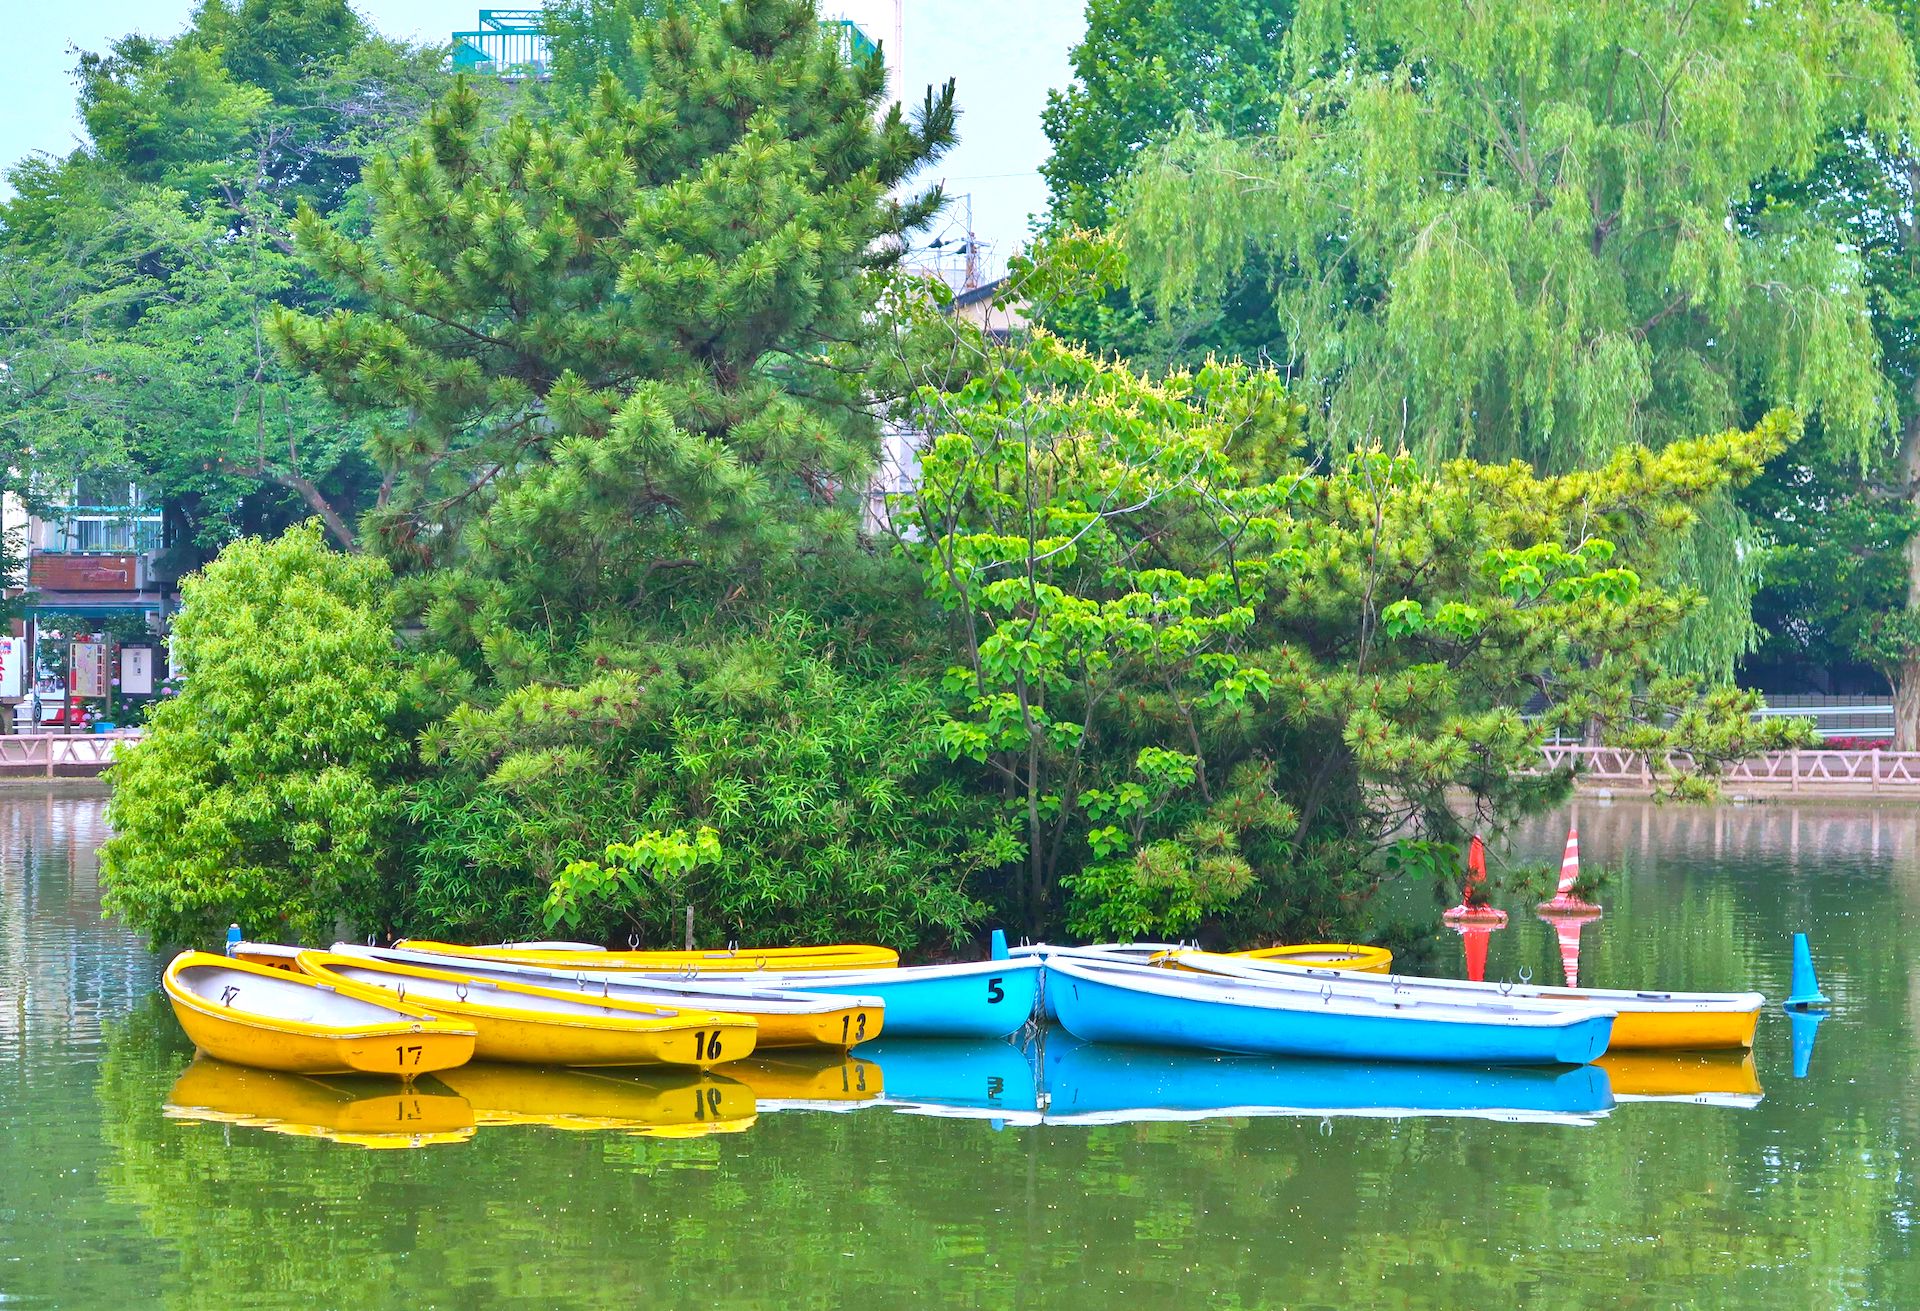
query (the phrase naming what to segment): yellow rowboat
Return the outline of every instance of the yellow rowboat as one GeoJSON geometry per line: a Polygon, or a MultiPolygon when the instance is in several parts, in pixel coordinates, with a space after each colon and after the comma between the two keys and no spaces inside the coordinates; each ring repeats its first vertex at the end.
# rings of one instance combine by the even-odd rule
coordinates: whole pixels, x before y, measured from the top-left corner
{"type": "Polygon", "coordinates": [[[1397,1003],[1416,999],[1463,1006],[1475,1003],[1606,1009],[1617,1013],[1607,1050],[1702,1050],[1751,1048],[1764,997],[1757,993],[1675,992],[1569,988],[1365,973],[1295,966],[1194,951],[1168,953],[1168,960],[1185,968],[1227,975],[1290,990],[1390,998],[1397,1003]]]}
{"type": "Polygon", "coordinates": [[[315,1138],[373,1149],[403,1149],[467,1141],[475,1133],[475,1114],[467,1099],[417,1082],[400,1083],[369,1076],[314,1076],[250,1069],[201,1055],[191,1062],[173,1085],[162,1112],[167,1118],[243,1126],[295,1137],[315,1138]]]}
{"type": "Polygon", "coordinates": [[[1237,958],[1306,966],[1313,966],[1359,972],[1384,974],[1390,971],[1393,960],[1392,951],[1382,947],[1345,943],[1312,943],[1269,947],[1233,953],[1237,958]]]}
{"type": "Polygon", "coordinates": [[[550,944],[469,946],[406,938],[394,944],[399,949],[453,957],[508,961],[568,970],[625,970],[672,974],[681,974],[867,970],[897,967],[898,952],[877,946],[857,945],[758,948],[721,951],[604,951],[569,948],[557,949],[550,944]]]}
{"type": "MultiPolygon", "coordinates": [[[[1316,967],[1366,973],[1388,973],[1394,957],[1389,949],[1349,943],[1312,943],[1268,947],[1233,953],[1220,953],[1223,958],[1259,963],[1316,967]]],[[[1110,959],[1125,959],[1140,963],[1156,963],[1198,952],[1197,948],[1161,943],[1132,943],[1128,944],[1102,944],[1082,949],[1110,959]]],[[[1013,955],[1045,954],[1046,949],[1025,947],[1014,949],[1013,955]]]]}
{"type": "Polygon", "coordinates": [[[470,1026],[477,1034],[473,1052],[477,1059],[532,1064],[590,1066],[662,1064],[703,1068],[748,1055],[755,1046],[756,1026],[751,1018],[699,1009],[653,1006],[520,983],[477,978],[454,972],[315,951],[302,951],[296,959],[302,972],[358,996],[407,1002],[470,1026]]]}
{"type": "Polygon", "coordinates": [[[879,1036],[885,1023],[885,1004],[880,998],[802,992],[757,986],[749,982],[713,982],[653,977],[630,971],[564,970],[513,962],[449,958],[407,949],[384,949],[337,943],[333,953],[355,958],[442,969],[468,976],[552,988],[579,994],[658,1006],[691,1007],[751,1017],[758,1026],[756,1050],[798,1047],[848,1048],[879,1036]]]}
{"type": "Polygon", "coordinates": [[[475,1028],[393,999],[371,998],[278,969],[201,952],[182,952],[167,967],[161,981],[178,1020],[198,1049],[211,1057],[256,1068],[311,1074],[360,1072],[410,1077],[464,1064],[475,1053],[475,1028]]]}
{"type": "Polygon", "coordinates": [[[489,1127],[533,1125],[568,1131],[614,1131],[675,1138],[745,1130],[756,1119],[756,1098],[750,1089],[732,1078],[706,1071],[662,1070],[612,1072],[474,1063],[441,1077],[441,1081],[471,1104],[478,1124],[489,1127]]]}
{"type": "Polygon", "coordinates": [[[839,1111],[853,1109],[884,1097],[883,1072],[878,1064],[846,1055],[827,1055],[823,1053],[784,1052],[776,1055],[758,1055],[727,1070],[728,1075],[750,1087],[764,1112],[806,1109],[839,1111]]]}
{"type": "Polygon", "coordinates": [[[1610,1052],[1595,1063],[1607,1073],[1615,1100],[1679,1102],[1746,1109],[1759,1104],[1763,1093],[1751,1051],[1656,1054],[1610,1052]]]}
{"type": "Polygon", "coordinates": [[[296,958],[302,948],[278,944],[245,941],[231,945],[228,954],[231,958],[292,973],[298,973],[296,958]]]}

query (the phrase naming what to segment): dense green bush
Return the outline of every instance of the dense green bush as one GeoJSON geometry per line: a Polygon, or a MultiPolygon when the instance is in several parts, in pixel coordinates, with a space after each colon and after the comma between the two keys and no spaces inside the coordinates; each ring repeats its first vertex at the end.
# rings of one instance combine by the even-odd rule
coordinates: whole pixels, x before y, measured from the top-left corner
{"type": "Polygon", "coordinates": [[[857,937],[903,948],[962,935],[985,913],[978,872],[1007,860],[990,801],[970,796],[948,777],[935,743],[937,691],[922,677],[836,652],[832,633],[783,615],[752,632],[693,634],[631,645],[589,645],[593,676],[524,685],[491,709],[463,705],[423,738],[433,770],[415,793],[407,920],[414,929],[476,939],[543,932],[541,909],[552,880],[576,860],[599,860],[610,843],[630,843],[648,830],[711,826],[724,854],[684,876],[671,895],[610,896],[598,910],[583,906],[571,932],[606,941],[675,942],[684,930],[684,906],[693,905],[699,941],[795,942],[857,937]]]}
{"type": "Polygon", "coordinates": [[[189,673],[181,693],[153,710],[145,739],[123,753],[108,773],[114,789],[109,815],[116,833],[101,851],[105,906],[161,942],[212,942],[236,920],[253,937],[325,940],[342,919],[370,923],[384,919],[382,869],[389,858],[403,800],[394,782],[409,752],[400,721],[400,665],[395,649],[388,569],[377,560],[330,551],[316,522],[271,541],[249,538],[232,543],[203,573],[187,578],[171,641],[189,673]]]}

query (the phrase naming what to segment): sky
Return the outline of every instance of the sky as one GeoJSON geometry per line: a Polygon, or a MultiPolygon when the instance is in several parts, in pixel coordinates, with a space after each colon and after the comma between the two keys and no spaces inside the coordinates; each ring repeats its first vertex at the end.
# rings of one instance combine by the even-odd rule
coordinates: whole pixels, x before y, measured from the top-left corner
{"type": "MultiPolygon", "coordinates": [[[[910,104],[918,102],[926,84],[954,77],[961,111],[961,143],[927,177],[944,179],[955,202],[947,222],[959,226],[971,199],[974,231],[987,244],[994,271],[1027,239],[1029,216],[1045,211],[1047,193],[1037,170],[1049,151],[1039,120],[1048,89],[1065,85],[1070,76],[1068,53],[1085,28],[1080,0],[904,0],[905,89],[910,104]]],[[[7,76],[0,79],[0,160],[9,165],[32,152],[68,153],[84,140],[84,129],[74,112],[73,49],[104,50],[111,39],[135,31],[168,38],[183,28],[196,0],[68,0],[64,3],[0,0],[0,14],[11,37],[7,76]]],[[[442,43],[452,30],[472,27],[482,0],[355,0],[356,8],[386,35],[442,43]]],[[[891,45],[891,16],[889,0],[825,0],[823,12],[841,11],[878,30],[871,34],[891,45]]]]}

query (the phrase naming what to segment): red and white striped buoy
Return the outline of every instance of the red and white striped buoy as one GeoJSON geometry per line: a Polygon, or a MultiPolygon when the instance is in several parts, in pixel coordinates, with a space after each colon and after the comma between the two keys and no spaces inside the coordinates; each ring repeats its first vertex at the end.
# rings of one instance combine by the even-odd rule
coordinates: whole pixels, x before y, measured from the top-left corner
{"type": "Polygon", "coordinates": [[[1573,890],[1579,876],[1579,861],[1577,825],[1570,825],[1561,871],[1555,896],[1538,906],[1538,910],[1544,913],[1568,913],[1590,918],[1601,913],[1601,908],[1574,895],[1573,890]]]}
{"type": "Polygon", "coordinates": [[[1463,898],[1460,904],[1443,912],[1442,919],[1450,925],[1482,924],[1495,928],[1506,925],[1508,914],[1486,902],[1483,891],[1476,893],[1485,883],[1487,877],[1484,841],[1476,832],[1471,840],[1468,856],[1468,874],[1463,889],[1463,898]]]}

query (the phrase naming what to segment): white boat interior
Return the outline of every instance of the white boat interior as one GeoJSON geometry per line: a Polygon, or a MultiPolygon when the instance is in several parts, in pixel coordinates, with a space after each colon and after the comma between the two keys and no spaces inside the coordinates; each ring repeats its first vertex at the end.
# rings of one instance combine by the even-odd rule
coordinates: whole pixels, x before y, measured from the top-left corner
{"type": "Polygon", "coordinates": [[[257,1016],[329,1026],[350,1027],[417,1022],[417,1018],[372,1001],[339,993],[330,986],[290,974],[280,977],[225,966],[190,964],[173,975],[177,987],[211,1006],[236,1010],[257,1016]]]}
{"type": "Polygon", "coordinates": [[[766,987],[704,986],[699,982],[675,982],[629,971],[566,970],[507,962],[463,959],[454,964],[447,957],[401,949],[372,948],[340,943],[333,947],[334,954],[426,967],[474,978],[569,990],[620,1001],[659,1006],[705,1006],[724,1011],[728,1003],[753,1002],[758,1010],[800,1015],[819,1014],[860,1004],[878,1008],[884,1004],[878,999],[837,995],[829,997],[766,987]]]}
{"type": "Polygon", "coordinates": [[[357,965],[334,960],[326,966],[332,974],[354,984],[382,989],[402,1000],[429,1007],[464,1004],[562,1017],[610,1017],[631,1020],[673,1019],[680,1013],[671,1007],[641,1008],[643,1004],[585,996],[559,995],[554,991],[490,979],[457,977],[443,978],[379,968],[376,964],[357,965]]]}
{"type": "MultiPolygon", "coordinates": [[[[1196,971],[1278,987],[1315,991],[1326,985],[1338,992],[1358,995],[1451,998],[1460,1004],[1531,1003],[1555,1006],[1607,1006],[1704,1012],[1754,1010],[1765,1004],[1759,993],[1718,993],[1573,989],[1516,982],[1478,982],[1393,974],[1370,974],[1319,967],[1254,961],[1200,952],[1189,952],[1175,958],[1182,972],[1196,971]]],[[[1087,959],[1123,959],[1091,948],[1084,954],[1087,959]]],[[[1067,956],[1080,958],[1084,953],[1069,949],[1067,956]]]]}

